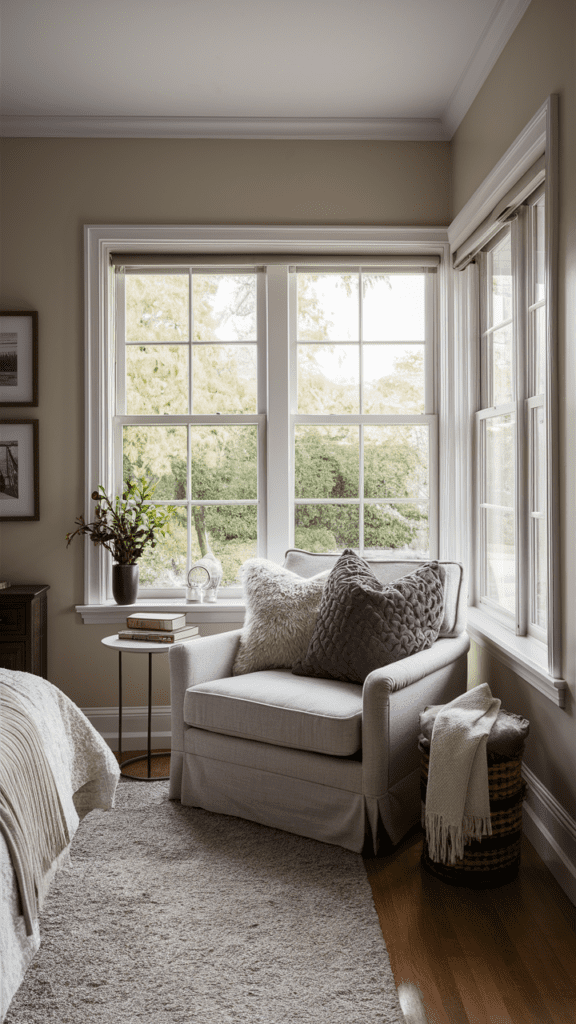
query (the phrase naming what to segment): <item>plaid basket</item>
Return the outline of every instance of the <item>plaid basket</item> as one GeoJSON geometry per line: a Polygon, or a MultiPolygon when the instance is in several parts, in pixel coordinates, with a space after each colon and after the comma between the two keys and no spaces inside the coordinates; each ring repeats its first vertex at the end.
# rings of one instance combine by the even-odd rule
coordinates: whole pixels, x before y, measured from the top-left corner
{"type": "MultiPolygon", "coordinates": [[[[496,887],[512,880],[517,875],[520,863],[522,830],[522,807],[526,786],[521,775],[522,758],[487,752],[491,826],[493,834],[480,840],[473,840],[465,847],[464,858],[451,865],[433,861],[429,858],[426,837],[424,841],[421,862],[427,871],[448,883],[477,889],[496,887]]],[[[421,797],[425,806],[429,763],[429,744],[418,743],[421,756],[421,797]]]]}

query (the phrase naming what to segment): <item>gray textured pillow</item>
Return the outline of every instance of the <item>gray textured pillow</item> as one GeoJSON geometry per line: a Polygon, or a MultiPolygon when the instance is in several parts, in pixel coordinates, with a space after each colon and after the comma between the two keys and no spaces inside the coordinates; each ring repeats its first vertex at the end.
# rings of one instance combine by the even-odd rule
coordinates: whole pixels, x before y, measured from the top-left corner
{"type": "Polygon", "coordinates": [[[240,571],[246,608],[246,616],[233,669],[233,676],[269,668],[292,668],[293,664],[305,655],[315,624],[324,586],[329,574],[328,570],[306,579],[265,559],[253,558],[244,563],[240,571]]]}
{"type": "Polygon", "coordinates": [[[306,656],[293,665],[293,673],[360,683],[376,668],[395,662],[431,646],[436,641],[442,623],[444,597],[438,562],[427,563],[411,573],[386,586],[380,583],[365,561],[350,549],[346,549],[335,564],[326,583],[315,627],[306,656]]]}

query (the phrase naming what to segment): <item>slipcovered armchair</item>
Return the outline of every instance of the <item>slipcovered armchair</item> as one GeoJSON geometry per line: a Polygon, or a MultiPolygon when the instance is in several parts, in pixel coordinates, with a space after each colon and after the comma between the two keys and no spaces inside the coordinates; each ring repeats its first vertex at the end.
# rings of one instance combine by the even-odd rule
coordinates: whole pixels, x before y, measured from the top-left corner
{"type": "MultiPolygon", "coordinates": [[[[172,736],[170,796],[186,805],[240,817],[359,852],[377,850],[382,836],[395,845],[420,818],[419,713],[428,705],[445,704],[466,690],[469,640],[465,631],[466,591],[461,564],[454,562],[439,562],[444,592],[443,618],[438,638],[429,648],[370,672],[362,684],[292,674],[291,669],[266,669],[233,676],[241,629],[206,637],[170,649],[172,736]]],[[[334,566],[338,556],[290,550],[283,567],[307,579],[334,566]]],[[[425,564],[421,561],[367,561],[381,585],[390,584],[425,564]]]]}

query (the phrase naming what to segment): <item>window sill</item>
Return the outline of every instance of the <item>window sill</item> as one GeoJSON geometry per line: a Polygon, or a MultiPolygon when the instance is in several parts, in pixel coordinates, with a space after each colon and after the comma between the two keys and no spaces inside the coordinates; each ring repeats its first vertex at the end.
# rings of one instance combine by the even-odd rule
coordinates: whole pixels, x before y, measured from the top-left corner
{"type": "Polygon", "coordinates": [[[549,674],[547,651],[545,647],[529,637],[520,637],[515,635],[484,612],[475,607],[468,607],[467,632],[474,641],[558,706],[565,707],[566,691],[566,680],[555,678],[549,674]]]}
{"type": "Polygon", "coordinates": [[[112,601],[100,604],[76,606],[75,610],[80,614],[85,624],[98,624],[119,623],[124,625],[128,616],[146,611],[153,612],[164,612],[168,614],[186,614],[188,624],[227,623],[235,626],[244,624],[245,608],[242,598],[222,598],[213,603],[197,603],[187,602],[183,597],[163,600],[139,600],[133,605],[118,605],[112,601]]]}

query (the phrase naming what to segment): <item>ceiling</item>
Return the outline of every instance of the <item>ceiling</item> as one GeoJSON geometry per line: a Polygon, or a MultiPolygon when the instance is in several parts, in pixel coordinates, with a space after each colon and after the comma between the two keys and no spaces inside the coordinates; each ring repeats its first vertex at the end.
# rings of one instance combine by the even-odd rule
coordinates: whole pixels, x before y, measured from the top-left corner
{"type": "Polygon", "coordinates": [[[449,139],[452,135],[531,0],[278,0],[2,0],[0,28],[2,135],[31,135],[449,139]]]}

